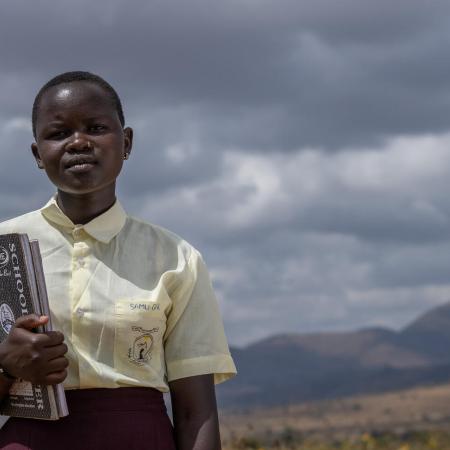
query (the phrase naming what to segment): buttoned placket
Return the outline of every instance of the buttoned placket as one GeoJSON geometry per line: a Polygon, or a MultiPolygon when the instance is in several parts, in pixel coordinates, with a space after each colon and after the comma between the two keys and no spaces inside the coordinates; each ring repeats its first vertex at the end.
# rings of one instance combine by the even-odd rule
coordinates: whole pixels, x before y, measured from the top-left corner
{"type": "Polygon", "coordinates": [[[89,350],[87,346],[88,338],[86,331],[88,327],[89,315],[89,304],[90,300],[87,291],[88,286],[91,274],[89,268],[90,262],[91,248],[88,243],[89,239],[88,235],[81,226],[76,226],[71,233],[73,238],[72,260],[71,295],[72,329],[72,341],[78,355],[79,373],[80,385],[83,385],[89,369],[86,360],[89,350]]]}

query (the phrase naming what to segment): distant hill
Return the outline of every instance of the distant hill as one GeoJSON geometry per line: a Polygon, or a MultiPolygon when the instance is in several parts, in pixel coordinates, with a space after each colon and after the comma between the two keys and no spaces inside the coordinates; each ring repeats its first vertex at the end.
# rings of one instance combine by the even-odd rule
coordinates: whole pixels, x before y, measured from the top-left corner
{"type": "Polygon", "coordinates": [[[350,332],[302,334],[281,334],[267,338],[241,349],[231,348],[239,373],[236,378],[218,387],[219,404],[223,407],[240,408],[291,403],[367,393],[381,392],[422,385],[446,382],[450,380],[450,302],[426,313],[399,332],[381,328],[371,328],[350,332]]]}

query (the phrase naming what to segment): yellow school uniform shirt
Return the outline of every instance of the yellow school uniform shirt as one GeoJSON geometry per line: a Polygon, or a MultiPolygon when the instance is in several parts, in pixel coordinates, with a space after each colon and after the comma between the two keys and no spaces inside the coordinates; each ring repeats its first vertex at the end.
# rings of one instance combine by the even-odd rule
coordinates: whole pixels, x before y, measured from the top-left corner
{"type": "Polygon", "coordinates": [[[178,236],[162,228],[128,216],[118,201],[108,210],[85,225],[75,225],[58,207],[55,195],[43,208],[4,222],[0,224],[0,234],[17,232],[28,234],[29,238],[39,240],[42,255],[52,319],[54,328],[63,332],[68,349],[67,357],[69,361],[68,375],[64,383],[66,389],[131,386],[150,386],[166,393],[169,381],[190,376],[213,373],[217,384],[237,373],[230,355],[219,310],[206,267],[198,251],[178,236]]]}

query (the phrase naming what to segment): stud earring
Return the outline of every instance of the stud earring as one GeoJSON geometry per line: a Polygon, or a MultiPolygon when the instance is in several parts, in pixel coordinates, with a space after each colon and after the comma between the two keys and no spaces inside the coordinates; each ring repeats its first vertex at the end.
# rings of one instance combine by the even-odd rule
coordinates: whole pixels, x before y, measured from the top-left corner
{"type": "Polygon", "coordinates": [[[129,153],[125,153],[123,158],[124,160],[128,160],[129,156],[129,153]]]}

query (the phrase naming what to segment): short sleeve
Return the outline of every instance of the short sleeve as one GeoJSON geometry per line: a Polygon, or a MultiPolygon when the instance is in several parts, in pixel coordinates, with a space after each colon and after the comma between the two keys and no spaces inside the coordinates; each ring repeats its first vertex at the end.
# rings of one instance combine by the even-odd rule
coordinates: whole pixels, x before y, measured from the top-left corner
{"type": "Polygon", "coordinates": [[[214,380],[216,384],[223,382],[236,374],[236,369],[230,354],[218,305],[206,266],[200,254],[194,248],[189,259],[187,272],[185,276],[189,278],[182,281],[187,285],[191,284],[191,289],[179,289],[180,295],[174,295],[172,309],[167,320],[167,333],[165,338],[164,349],[168,382],[178,379],[197,375],[214,374],[214,380]]]}

